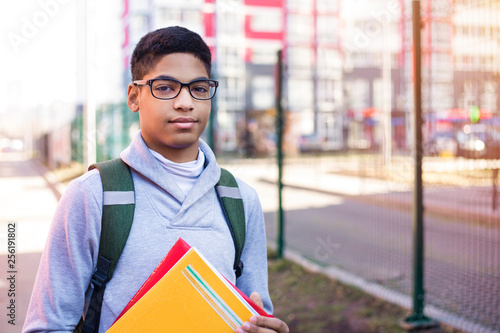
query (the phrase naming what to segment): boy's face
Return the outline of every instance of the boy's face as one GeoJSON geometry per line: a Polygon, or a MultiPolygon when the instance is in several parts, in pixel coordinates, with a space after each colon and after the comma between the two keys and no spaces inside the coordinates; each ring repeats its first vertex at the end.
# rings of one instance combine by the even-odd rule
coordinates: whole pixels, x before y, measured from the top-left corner
{"type": "MultiPolygon", "coordinates": [[[[142,137],[149,148],[161,154],[168,159],[178,163],[192,161],[197,158],[199,139],[207,124],[211,108],[211,100],[197,100],[192,97],[187,87],[183,87],[176,98],[168,100],[160,100],[151,95],[150,86],[137,86],[130,84],[128,88],[128,95],[127,102],[132,112],[139,112],[140,124],[142,137]]],[[[201,78],[210,78],[202,62],[191,54],[183,53],[173,53],[163,56],[157,63],[142,79],[147,80],[162,77],[169,77],[185,83],[201,78]]]]}

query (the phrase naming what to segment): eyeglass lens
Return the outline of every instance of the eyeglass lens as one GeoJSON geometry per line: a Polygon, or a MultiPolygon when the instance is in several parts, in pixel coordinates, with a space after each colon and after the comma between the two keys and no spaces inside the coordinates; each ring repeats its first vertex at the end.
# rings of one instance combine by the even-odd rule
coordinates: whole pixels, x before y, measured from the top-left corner
{"type": "MultiPolygon", "coordinates": [[[[181,88],[181,83],[177,81],[168,79],[158,79],[153,81],[151,86],[153,95],[158,98],[163,99],[170,99],[175,97],[178,95],[181,88]]],[[[197,80],[189,84],[189,89],[192,96],[196,99],[208,99],[212,98],[215,93],[216,85],[214,81],[210,80],[197,80]]]]}

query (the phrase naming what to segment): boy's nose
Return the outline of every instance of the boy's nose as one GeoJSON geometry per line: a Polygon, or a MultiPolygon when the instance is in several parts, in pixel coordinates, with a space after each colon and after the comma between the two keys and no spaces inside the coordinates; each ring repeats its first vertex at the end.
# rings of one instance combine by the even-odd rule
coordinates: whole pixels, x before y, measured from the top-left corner
{"type": "Polygon", "coordinates": [[[182,87],[180,92],[178,96],[174,99],[174,106],[176,109],[191,110],[194,106],[193,102],[193,98],[189,92],[189,88],[185,86],[186,87],[182,87]]]}

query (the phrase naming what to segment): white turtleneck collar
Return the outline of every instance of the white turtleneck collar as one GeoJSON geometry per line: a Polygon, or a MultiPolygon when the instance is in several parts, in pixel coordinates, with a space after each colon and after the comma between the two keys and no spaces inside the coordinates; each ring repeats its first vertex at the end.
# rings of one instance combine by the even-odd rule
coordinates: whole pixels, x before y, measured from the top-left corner
{"type": "Polygon", "coordinates": [[[167,159],[157,152],[149,149],[152,154],[157,158],[166,170],[170,173],[184,193],[187,195],[194,185],[204,169],[205,157],[204,153],[198,148],[198,156],[196,160],[184,163],[176,163],[172,161],[167,159]]]}

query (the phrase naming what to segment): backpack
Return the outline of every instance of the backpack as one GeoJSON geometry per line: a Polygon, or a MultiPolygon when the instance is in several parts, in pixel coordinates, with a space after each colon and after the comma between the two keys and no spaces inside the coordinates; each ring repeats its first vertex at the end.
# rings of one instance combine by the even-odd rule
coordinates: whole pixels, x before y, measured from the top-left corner
{"type": "MultiPolygon", "coordinates": [[[[88,170],[98,169],[101,175],[103,190],[103,203],[102,226],[96,270],[91,281],[94,288],[85,318],[81,319],[74,332],[94,333],[98,331],[101,309],[106,283],[111,279],[128,237],[133,220],[135,207],[134,186],[129,166],[119,158],[91,165],[88,170]]],[[[228,171],[221,168],[221,176],[215,187],[222,210],[232,236],[236,254],[233,268],[237,278],[241,275],[243,268],[241,256],[245,239],[245,218],[241,194],[234,176],[228,171]]]]}

